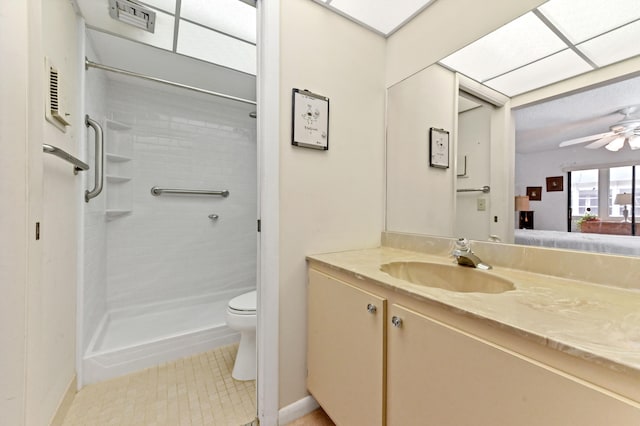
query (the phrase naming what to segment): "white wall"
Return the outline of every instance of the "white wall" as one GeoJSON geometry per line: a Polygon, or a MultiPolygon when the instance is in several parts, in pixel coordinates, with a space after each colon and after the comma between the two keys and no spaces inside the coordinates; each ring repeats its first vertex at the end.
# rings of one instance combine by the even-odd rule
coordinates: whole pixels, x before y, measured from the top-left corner
{"type": "Polygon", "coordinates": [[[31,227],[28,217],[27,193],[28,189],[27,114],[27,95],[29,71],[28,56],[28,11],[27,2],[14,2],[2,1],[0,5],[0,52],[7,70],[0,81],[0,138],[4,152],[0,157],[0,197],[4,208],[0,218],[0,233],[2,240],[0,247],[0,282],[3,290],[0,299],[0,383],[0,416],[4,424],[19,425],[25,421],[23,408],[25,392],[24,380],[25,370],[25,307],[27,268],[27,250],[31,227]]]}
{"type": "Polygon", "coordinates": [[[29,193],[29,260],[27,282],[27,345],[25,423],[36,425],[49,424],[75,377],[77,222],[77,202],[81,194],[79,176],[74,176],[70,165],[50,155],[43,155],[41,144],[45,142],[76,154],[82,119],[78,110],[79,101],[77,49],[77,19],[70,3],[64,0],[42,1],[28,1],[29,19],[29,103],[28,107],[29,193]],[[44,81],[44,59],[46,55],[58,69],[62,83],[59,93],[66,103],[72,124],[64,134],[44,119],[45,90],[44,81]],[[33,243],[31,228],[37,220],[41,223],[41,239],[33,243]]]}
{"type": "Polygon", "coordinates": [[[454,74],[438,65],[434,65],[426,69],[388,89],[387,117],[387,143],[386,162],[387,184],[386,229],[390,231],[417,233],[430,235],[453,236],[455,220],[455,195],[453,191],[455,184],[455,145],[453,137],[455,130],[456,102],[458,90],[454,74]],[[449,168],[445,169],[429,167],[429,131],[431,127],[450,131],[449,168]]]}
{"type": "MultiPolygon", "coordinates": [[[[83,203],[84,214],[83,221],[84,231],[82,277],[81,281],[82,291],[81,309],[83,313],[81,353],[85,353],[96,330],[107,311],[106,281],[107,273],[107,255],[106,222],[104,214],[105,206],[105,196],[92,199],[89,203],[83,203]]],[[[100,120],[107,115],[106,102],[108,90],[108,82],[104,71],[97,70],[91,70],[85,73],[85,113],[95,120],[100,120]]],[[[87,130],[84,149],[86,153],[85,158],[93,166],[95,156],[94,138],[95,134],[93,130],[87,130]]],[[[84,175],[85,180],[82,192],[94,188],[94,176],[95,168],[93,167],[84,175]]],[[[93,46],[87,41],[85,48],[87,57],[96,58],[93,46]]]]}
{"type": "Polygon", "coordinates": [[[197,94],[156,84],[148,87],[136,81],[109,81],[107,108],[108,117],[131,126],[131,130],[115,131],[106,126],[105,151],[132,157],[132,162],[114,163],[106,159],[106,174],[132,177],[130,182],[116,183],[107,179],[104,192],[96,200],[106,199],[107,208],[131,209],[131,213],[107,219],[107,298],[109,310],[185,298],[193,298],[230,291],[236,293],[256,285],[256,212],[257,194],[256,121],[248,115],[256,107],[205,95],[197,94]],[[174,188],[229,190],[229,197],[171,195],[151,196],[150,189],[154,186],[174,188]],[[218,214],[220,219],[213,221],[207,217],[211,214],[218,214]]]}
{"type": "MultiPolygon", "coordinates": [[[[491,183],[491,114],[492,106],[484,105],[480,107],[458,114],[458,174],[462,174],[464,170],[464,157],[466,156],[467,169],[465,177],[457,177],[457,188],[480,188],[491,183]]],[[[491,195],[480,192],[463,192],[456,195],[456,211],[455,236],[463,236],[470,239],[487,240],[490,233],[490,227],[491,195]],[[483,211],[478,210],[478,200],[484,200],[487,209],[483,211]]]]}
{"type": "Polygon", "coordinates": [[[280,408],[306,396],[306,254],[379,246],[382,225],[384,114],[384,67],[385,39],[307,0],[289,0],[281,3],[281,66],[280,205],[280,332],[279,352],[280,408]],[[293,88],[307,89],[330,98],[330,132],[329,151],[324,152],[291,146],[291,92],[293,88]]]}

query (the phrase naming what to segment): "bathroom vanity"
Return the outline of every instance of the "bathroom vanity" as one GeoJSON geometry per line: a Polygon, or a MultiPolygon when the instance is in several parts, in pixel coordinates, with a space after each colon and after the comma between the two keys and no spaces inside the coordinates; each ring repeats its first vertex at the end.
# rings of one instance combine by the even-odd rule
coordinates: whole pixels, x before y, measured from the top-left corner
{"type": "MultiPolygon", "coordinates": [[[[308,321],[308,390],[338,425],[513,425],[639,425],[640,419],[640,290],[619,288],[495,265],[491,271],[482,271],[455,265],[449,256],[384,246],[379,248],[309,256],[308,321]],[[447,282],[454,282],[456,286],[447,288],[447,282]]],[[[541,250],[553,255],[553,250],[533,248],[527,250],[541,250]]]]}

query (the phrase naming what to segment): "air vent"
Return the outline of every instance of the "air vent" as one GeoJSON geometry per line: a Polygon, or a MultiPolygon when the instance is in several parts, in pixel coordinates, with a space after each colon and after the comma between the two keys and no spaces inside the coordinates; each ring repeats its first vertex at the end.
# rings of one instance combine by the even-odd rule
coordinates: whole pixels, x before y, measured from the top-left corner
{"type": "Polygon", "coordinates": [[[109,0],[110,9],[109,13],[112,18],[152,33],[154,34],[156,13],[153,11],[131,0],[109,0]]]}
{"type": "Polygon", "coordinates": [[[45,114],[46,120],[53,124],[59,129],[66,133],[66,126],[71,125],[69,118],[70,114],[66,113],[64,108],[63,93],[61,77],[57,69],[51,63],[48,58],[45,58],[45,65],[46,87],[49,89],[46,97],[45,114]]]}

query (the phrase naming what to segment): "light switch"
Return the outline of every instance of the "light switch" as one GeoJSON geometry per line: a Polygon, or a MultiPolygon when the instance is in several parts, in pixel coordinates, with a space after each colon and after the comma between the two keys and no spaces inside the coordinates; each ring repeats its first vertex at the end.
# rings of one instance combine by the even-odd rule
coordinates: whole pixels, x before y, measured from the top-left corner
{"type": "Polygon", "coordinates": [[[478,198],[477,201],[477,211],[486,211],[486,199],[484,198],[478,198]]]}

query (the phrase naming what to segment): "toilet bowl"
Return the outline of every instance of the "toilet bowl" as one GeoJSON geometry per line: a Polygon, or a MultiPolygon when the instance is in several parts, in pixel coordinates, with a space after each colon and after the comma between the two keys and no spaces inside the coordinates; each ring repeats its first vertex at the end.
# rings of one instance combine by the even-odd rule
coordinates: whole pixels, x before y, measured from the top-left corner
{"type": "Polygon", "coordinates": [[[243,381],[256,379],[256,328],[257,322],[256,305],[257,301],[256,291],[254,290],[231,299],[228,304],[226,316],[226,322],[228,327],[234,330],[239,331],[241,335],[240,342],[232,373],[234,379],[243,381]]]}

